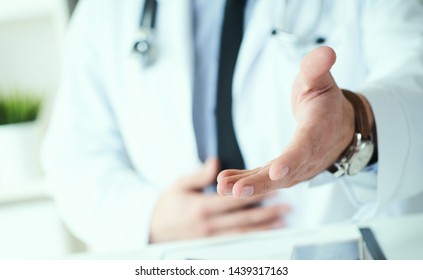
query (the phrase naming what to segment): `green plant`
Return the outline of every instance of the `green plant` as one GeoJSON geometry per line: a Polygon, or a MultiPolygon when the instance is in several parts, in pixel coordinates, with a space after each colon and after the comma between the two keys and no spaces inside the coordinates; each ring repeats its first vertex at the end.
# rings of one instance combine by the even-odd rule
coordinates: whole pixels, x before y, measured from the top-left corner
{"type": "Polygon", "coordinates": [[[40,111],[42,103],[42,99],[37,95],[28,91],[24,91],[16,89],[9,92],[0,91],[0,125],[19,123],[34,121],[37,117],[40,111]]]}

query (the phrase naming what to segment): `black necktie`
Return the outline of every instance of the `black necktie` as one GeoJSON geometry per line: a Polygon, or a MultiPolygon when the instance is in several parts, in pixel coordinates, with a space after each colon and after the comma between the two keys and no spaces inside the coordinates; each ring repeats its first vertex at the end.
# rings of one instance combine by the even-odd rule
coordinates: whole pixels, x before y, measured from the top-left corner
{"type": "Polygon", "coordinates": [[[227,0],[226,3],[221,38],[218,77],[218,87],[216,109],[216,119],[218,142],[217,140],[218,151],[218,155],[222,169],[245,169],[244,163],[237,141],[234,130],[232,118],[232,82],[235,65],[237,58],[240,45],[242,40],[243,32],[244,12],[246,0],[227,0]]]}

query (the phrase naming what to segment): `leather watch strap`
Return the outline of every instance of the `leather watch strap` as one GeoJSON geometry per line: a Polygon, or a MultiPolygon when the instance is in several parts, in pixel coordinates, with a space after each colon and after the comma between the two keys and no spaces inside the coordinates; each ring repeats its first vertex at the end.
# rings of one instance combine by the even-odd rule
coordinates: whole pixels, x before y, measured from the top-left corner
{"type": "Polygon", "coordinates": [[[348,101],[350,101],[354,109],[355,117],[355,132],[357,133],[361,133],[362,137],[366,140],[370,138],[372,133],[372,129],[369,124],[369,121],[366,109],[364,103],[362,99],[359,95],[352,92],[348,90],[342,89],[342,92],[348,101]]]}
{"type": "MultiPolygon", "coordinates": [[[[375,126],[371,126],[369,122],[369,118],[368,113],[365,106],[364,100],[359,95],[347,90],[342,89],[342,92],[345,97],[351,104],[353,106],[355,118],[355,131],[353,139],[350,144],[343,153],[339,160],[328,168],[327,171],[331,172],[337,177],[343,176],[345,174],[356,174],[357,170],[349,170],[350,163],[348,162],[357,151],[357,144],[361,146],[361,143],[371,143],[366,145],[367,149],[369,149],[369,145],[373,147],[376,136],[375,126]]],[[[367,162],[367,164],[377,162],[377,150],[372,148],[373,154],[371,159],[369,158],[370,162],[367,162]]]]}

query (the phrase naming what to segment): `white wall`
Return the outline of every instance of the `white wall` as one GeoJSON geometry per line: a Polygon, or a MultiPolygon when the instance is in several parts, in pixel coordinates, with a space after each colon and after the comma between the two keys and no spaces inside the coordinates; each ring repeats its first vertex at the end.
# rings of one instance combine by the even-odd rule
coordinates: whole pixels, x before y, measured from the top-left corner
{"type": "MultiPolygon", "coordinates": [[[[16,87],[24,90],[37,91],[44,94],[47,105],[56,91],[59,83],[62,46],[67,20],[67,2],[63,0],[0,0],[0,89],[12,89],[16,87]]],[[[30,182],[25,182],[23,186],[0,186],[0,259],[45,258],[61,258],[73,250],[70,246],[70,239],[61,222],[54,204],[42,187],[44,181],[42,177],[30,182]]],[[[45,118],[40,122],[40,128],[46,125],[47,119],[45,118]]]]}
{"type": "Polygon", "coordinates": [[[16,87],[50,93],[54,92],[58,85],[60,64],[58,42],[52,27],[53,27],[51,18],[36,18],[36,19],[8,22],[0,24],[0,87],[8,89],[16,87]]]}
{"type": "Polygon", "coordinates": [[[39,90],[51,94],[56,90],[59,78],[61,47],[63,39],[64,28],[66,20],[66,6],[64,0],[0,0],[0,87],[7,89],[17,87],[32,90],[39,90]]]}

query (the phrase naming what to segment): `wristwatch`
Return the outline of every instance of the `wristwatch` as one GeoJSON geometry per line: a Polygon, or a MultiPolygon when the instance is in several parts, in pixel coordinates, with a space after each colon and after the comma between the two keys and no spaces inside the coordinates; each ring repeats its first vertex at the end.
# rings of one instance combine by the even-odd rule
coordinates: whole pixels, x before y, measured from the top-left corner
{"type": "Polygon", "coordinates": [[[342,90],[342,92],[348,101],[350,101],[354,109],[355,117],[355,133],[352,141],[338,161],[328,168],[329,172],[333,173],[336,178],[340,177],[344,175],[355,175],[357,174],[368,165],[374,155],[375,149],[373,130],[369,125],[367,113],[362,99],[356,94],[347,90],[342,90]]]}

